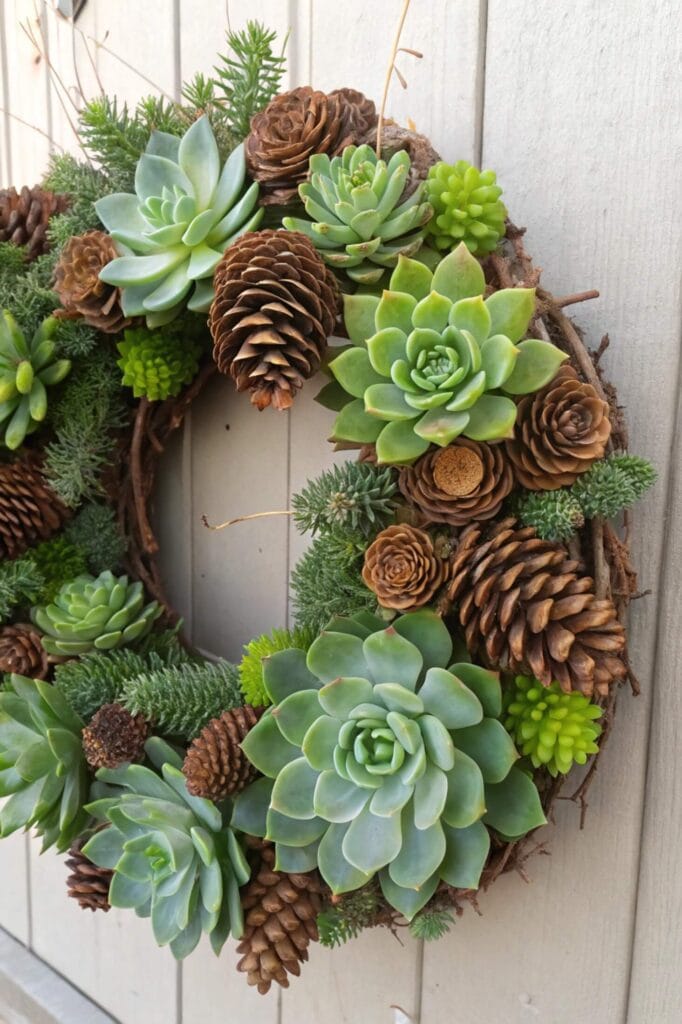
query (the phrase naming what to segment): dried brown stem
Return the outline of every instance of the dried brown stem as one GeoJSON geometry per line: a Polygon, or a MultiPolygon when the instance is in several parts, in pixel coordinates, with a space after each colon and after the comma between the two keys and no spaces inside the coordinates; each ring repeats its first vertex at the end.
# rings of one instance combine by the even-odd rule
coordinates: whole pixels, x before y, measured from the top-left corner
{"type": "Polygon", "coordinates": [[[600,294],[598,290],[591,290],[570,294],[566,296],[554,299],[554,305],[559,308],[563,308],[571,305],[576,304],[593,299],[599,298],[600,294]]]}
{"type": "Polygon", "coordinates": [[[381,156],[381,148],[383,128],[388,94],[392,75],[396,69],[395,62],[400,43],[400,39],[411,0],[403,0],[403,4],[396,33],[391,51],[388,68],[385,78],[381,104],[377,126],[376,149],[377,158],[381,156]]]}

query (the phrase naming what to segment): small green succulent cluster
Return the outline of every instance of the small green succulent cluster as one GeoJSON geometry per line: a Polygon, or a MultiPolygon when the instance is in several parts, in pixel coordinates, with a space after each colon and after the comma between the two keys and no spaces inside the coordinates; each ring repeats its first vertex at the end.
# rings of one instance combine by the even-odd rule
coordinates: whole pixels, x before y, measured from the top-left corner
{"type": "Polygon", "coordinates": [[[175,334],[170,334],[166,331],[151,331],[144,327],[126,329],[124,333],[124,340],[117,345],[121,357],[118,361],[118,366],[123,372],[122,385],[132,388],[135,399],[145,397],[151,401],[159,401],[178,395],[182,387],[190,383],[198,371],[201,346],[191,339],[186,340],[175,334]]]}
{"type": "Polygon", "coordinates": [[[375,443],[379,463],[410,463],[426,451],[432,442],[443,447],[460,435],[479,441],[492,441],[511,436],[516,418],[515,396],[534,392],[552,380],[567,355],[550,343],[536,338],[522,341],[534,310],[534,289],[502,289],[484,300],[485,282],[482,267],[463,243],[439,262],[433,274],[423,263],[401,257],[381,298],[363,293],[345,297],[345,324],[352,343],[328,365],[340,387],[336,394],[319,395],[320,400],[341,410],[333,427],[333,439],[361,444],[375,443]]]}
{"type": "Polygon", "coordinates": [[[301,232],[309,237],[329,267],[344,271],[351,280],[363,284],[371,284],[380,280],[386,268],[394,267],[400,255],[408,256],[417,252],[422,245],[426,225],[432,214],[432,206],[425,200],[422,186],[401,202],[411,165],[409,154],[401,149],[387,162],[378,157],[369,145],[345,147],[342,155],[330,158],[325,154],[315,154],[310,159],[310,180],[298,186],[309,220],[286,216],[282,222],[288,230],[301,232]]]}
{"type": "Polygon", "coordinates": [[[172,748],[156,737],[147,741],[146,754],[161,774],[137,764],[111,770],[101,768],[97,775],[104,795],[87,806],[87,811],[107,826],[93,836],[83,848],[84,855],[100,867],[114,871],[108,896],[111,906],[134,909],[138,916],[151,919],[155,939],[160,946],[169,945],[174,956],[181,960],[195,949],[203,933],[207,934],[217,956],[231,933],[237,939],[242,933],[244,924],[238,888],[249,880],[250,870],[240,846],[226,819],[229,807],[219,810],[211,801],[189,795],[181,769],[182,761],[172,748]]]}
{"type": "Polygon", "coordinates": [[[82,575],[62,586],[52,603],[34,608],[31,613],[33,621],[43,633],[42,644],[48,653],[54,655],[80,655],[93,650],[111,650],[139,640],[149,632],[162,610],[157,601],[145,605],[143,584],[138,581],[130,583],[127,576],[115,577],[108,569],[95,578],[88,574],[82,575]]]}
{"type": "Polygon", "coordinates": [[[239,665],[239,683],[246,703],[254,707],[268,706],[271,702],[264,684],[263,669],[265,660],[277,652],[294,648],[307,651],[315,638],[312,630],[296,628],[292,630],[282,629],[274,629],[268,634],[263,634],[253,639],[244,646],[244,654],[239,665]]]}
{"type": "Polygon", "coordinates": [[[505,726],[522,753],[529,758],[535,767],[546,767],[552,776],[568,773],[574,764],[584,765],[588,757],[598,752],[597,741],[603,729],[598,722],[604,711],[580,692],[565,693],[556,681],[546,688],[534,677],[517,676],[505,694],[505,726]]]}
{"type": "Polygon", "coordinates": [[[496,175],[492,170],[481,171],[466,161],[462,160],[451,166],[441,161],[430,168],[426,183],[427,195],[434,209],[433,217],[427,226],[427,231],[434,246],[443,251],[452,249],[463,241],[471,253],[484,255],[494,250],[498,241],[505,233],[506,208],[500,199],[503,190],[496,183],[496,175]]]}
{"type": "Polygon", "coordinates": [[[399,498],[396,474],[390,467],[380,467],[370,464],[349,461],[324,472],[293,497],[292,504],[294,520],[299,531],[312,533],[327,532],[358,535],[366,537],[375,534],[390,522],[395,512],[399,498]]]}
{"type": "Polygon", "coordinates": [[[317,867],[335,895],[363,887],[377,874],[384,894],[389,903],[410,920],[428,901],[442,879],[455,887],[476,888],[491,845],[487,825],[507,837],[519,837],[545,822],[536,787],[528,776],[513,766],[519,755],[499,719],[502,709],[501,687],[497,675],[469,663],[449,666],[453,642],[443,621],[430,611],[405,614],[386,630],[381,620],[367,613],[333,621],[306,653],[294,649],[273,655],[266,664],[263,678],[273,704],[243,741],[242,748],[263,777],[237,796],[233,826],[275,842],[279,869],[297,872],[317,867]]]}
{"type": "Polygon", "coordinates": [[[88,817],[83,808],[89,790],[89,778],[81,741],[83,722],[73,711],[59,690],[47,683],[13,675],[0,694],[0,797],[9,797],[0,810],[0,837],[6,837],[21,828],[34,828],[43,838],[43,850],[55,845],[60,852],[65,851],[86,826],[88,817]]]}
{"type": "Polygon", "coordinates": [[[3,445],[12,450],[19,448],[27,436],[43,422],[47,413],[47,389],[63,380],[71,369],[70,360],[55,358],[56,347],[53,338],[58,321],[51,317],[44,320],[28,342],[11,313],[5,310],[0,313],[0,430],[4,430],[3,445]]]}

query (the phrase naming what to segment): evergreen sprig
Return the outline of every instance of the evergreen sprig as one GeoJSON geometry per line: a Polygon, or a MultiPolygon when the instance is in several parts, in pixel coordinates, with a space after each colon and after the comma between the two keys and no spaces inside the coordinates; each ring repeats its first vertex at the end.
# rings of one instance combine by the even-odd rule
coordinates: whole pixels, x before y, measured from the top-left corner
{"type": "Polygon", "coordinates": [[[217,86],[227,103],[228,121],[231,130],[239,141],[248,135],[252,116],[263,109],[279,89],[286,63],[284,54],[276,55],[273,48],[277,34],[256,21],[248,21],[245,30],[237,32],[227,32],[227,42],[231,54],[219,55],[221,63],[215,67],[217,86]]]}
{"type": "Polygon", "coordinates": [[[554,491],[536,492],[524,492],[517,500],[514,507],[524,526],[533,527],[542,539],[563,542],[568,541],[584,523],[584,516],[580,503],[570,490],[560,489],[554,491]]]}
{"type": "Polygon", "coordinates": [[[310,629],[274,629],[268,634],[264,634],[250,641],[244,648],[244,655],[239,666],[239,674],[240,686],[246,703],[256,707],[264,707],[271,703],[264,686],[263,677],[263,660],[276,652],[293,648],[307,651],[316,636],[310,629]]]}
{"type": "Polygon", "coordinates": [[[126,549],[125,540],[120,530],[114,510],[109,506],[98,503],[88,503],[82,508],[66,527],[65,537],[84,552],[87,562],[88,570],[95,576],[106,570],[117,572],[120,568],[126,549]]]}
{"type": "Polygon", "coordinates": [[[357,534],[367,537],[380,531],[393,517],[398,501],[397,497],[398,487],[395,471],[390,467],[379,467],[368,463],[346,462],[324,472],[293,497],[292,502],[295,523],[301,532],[330,533],[338,535],[357,534]]]}
{"type": "Polygon", "coordinates": [[[329,948],[340,946],[359,935],[364,928],[371,927],[375,922],[380,905],[380,899],[376,886],[371,885],[341,896],[336,903],[328,906],[317,915],[317,922],[321,944],[329,948]]]}
{"type": "Polygon", "coordinates": [[[43,584],[40,592],[35,600],[34,604],[47,604],[51,603],[63,584],[87,572],[88,566],[84,551],[72,543],[62,534],[42,543],[31,549],[30,557],[43,579],[43,584]]]}
{"type": "Polygon", "coordinates": [[[334,615],[347,615],[362,610],[376,611],[376,597],[365,585],[361,575],[363,554],[366,543],[360,538],[342,541],[332,536],[322,535],[316,538],[294,568],[291,577],[291,586],[294,598],[296,623],[298,627],[318,633],[334,615]]]}
{"type": "Polygon", "coordinates": [[[455,922],[452,914],[445,910],[426,908],[410,921],[409,929],[412,936],[417,940],[433,941],[439,939],[447,933],[455,922]]]}
{"type": "Polygon", "coordinates": [[[30,555],[26,555],[11,561],[0,561],[0,625],[11,619],[15,609],[33,604],[39,596],[44,585],[44,579],[30,555]]]}

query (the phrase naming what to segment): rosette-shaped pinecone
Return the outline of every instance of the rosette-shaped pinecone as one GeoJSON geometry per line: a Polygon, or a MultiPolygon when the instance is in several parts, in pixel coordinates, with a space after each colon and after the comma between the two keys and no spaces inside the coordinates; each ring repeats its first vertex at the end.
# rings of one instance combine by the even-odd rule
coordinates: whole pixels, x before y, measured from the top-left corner
{"type": "Polygon", "coordinates": [[[261,410],[270,405],[279,410],[290,408],[297,390],[318,370],[337,316],[340,301],[336,282],[307,238],[296,232],[266,230],[245,235],[226,251],[215,273],[215,298],[211,307],[209,324],[214,343],[213,355],[219,370],[231,376],[239,391],[250,391],[252,403],[261,410]]]}
{"type": "Polygon", "coordinates": [[[518,404],[514,437],[506,442],[507,453],[514,464],[516,476],[520,483],[529,490],[551,490],[570,485],[604,455],[611,428],[608,403],[601,398],[591,384],[581,381],[573,367],[564,364],[550,384],[534,395],[523,398],[518,404]]]}
{"type": "Polygon", "coordinates": [[[453,640],[438,614],[422,610],[396,619],[391,627],[368,613],[333,620],[307,652],[292,650],[276,653],[264,665],[265,684],[273,703],[243,742],[243,750],[264,776],[236,797],[233,825],[276,842],[277,867],[284,871],[306,871],[316,867],[335,894],[362,888],[377,874],[386,900],[409,920],[429,901],[441,879],[454,887],[476,888],[491,845],[486,825],[509,837],[519,837],[545,821],[533,781],[514,764],[519,754],[501,722],[502,698],[498,675],[471,664],[450,664],[453,640]]]}
{"type": "Polygon", "coordinates": [[[14,559],[42,540],[47,540],[62,528],[69,515],[69,511],[47,484],[35,459],[27,459],[0,465],[0,559],[14,559]]]}
{"type": "Polygon", "coordinates": [[[485,529],[473,523],[460,534],[459,544],[452,561],[449,596],[455,602],[470,654],[483,656],[491,666],[512,672],[532,674],[546,687],[556,680],[564,691],[579,690],[588,696],[608,693],[610,687],[624,678],[627,670],[624,662],[625,634],[611,599],[596,599],[593,579],[582,574],[580,563],[571,559],[566,548],[560,543],[540,540],[532,527],[520,528],[512,517],[485,529]]]}
{"type": "Polygon", "coordinates": [[[106,868],[98,867],[82,853],[82,848],[88,838],[80,837],[71,848],[65,862],[70,874],[67,879],[67,888],[68,896],[76,900],[81,908],[93,911],[101,910],[107,912],[111,909],[108,898],[113,872],[106,868]]]}
{"type": "Polygon", "coordinates": [[[434,210],[434,215],[427,228],[431,241],[435,247],[441,250],[450,250],[463,242],[473,254],[485,254],[494,250],[498,241],[505,233],[506,208],[500,199],[503,190],[496,184],[496,175],[492,170],[480,171],[466,161],[459,161],[452,166],[440,161],[430,169],[427,180],[427,195],[434,210]]]}
{"type": "Polygon", "coordinates": [[[512,470],[502,446],[481,444],[461,438],[444,448],[429,451],[412,465],[400,470],[400,488],[407,501],[420,512],[425,524],[444,523],[457,527],[463,526],[474,520],[490,519],[498,513],[504,500],[510,492],[514,482],[512,470]]]}
{"type": "Polygon", "coordinates": [[[535,767],[546,767],[553,777],[569,772],[573,764],[584,765],[590,755],[598,753],[597,741],[603,730],[597,720],[603,715],[602,709],[589,701],[584,694],[577,692],[564,693],[555,681],[548,687],[543,686],[533,677],[517,676],[505,693],[505,726],[521,753],[529,758],[535,767]]]}
{"type": "MultiPolygon", "coordinates": [[[[430,140],[425,136],[389,121],[383,123],[381,138],[381,157],[388,162],[399,150],[405,150],[410,158],[410,168],[403,195],[405,199],[414,192],[428,176],[430,168],[440,160],[440,156],[434,149],[430,140]]],[[[376,127],[363,141],[376,150],[377,131],[376,127]]]]}
{"type": "Polygon", "coordinates": [[[193,795],[200,796],[217,802],[241,790],[255,778],[256,772],[241,748],[241,743],[260,717],[261,711],[248,706],[226,710],[217,718],[213,718],[193,741],[188,750],[183,767],[188,790],[193,795]]]}
{"type": "Polygon", "coordinates": [[[284,216],[283,223],[286,228],[306,234],[330,266],[345,272],[352,281],[367,284],[378,282],[387,267],[395,267],[399,257],[413,255],[421,247],[426,224],[432,213],[431,205],[424,200],[423,189],[418,189],[405,200],[401,200],[410,172],[410,156],[401,149],[387,162],[378,158],[369,145],[345,147],[341,156],[331,158],[325,154],[316,154],[310,158],[310,181],[299,185],[299,192],[310,220],[284,216]]]}
{"type": "Polygon", "coordinates": [[[97,712],[83,731],[82,741],[86,759],[91,768],[116,768],[123,764],[139,762],[144,759],[144,749],[149,730],[148,724],[141,714],[133,715],[125,708],[117,703],[103,705],[97,712]]]}
{"type": "Polygon", "coordinates": [[[18,623],[0,628],[0,673],[15,674],[34,679],[46,680],[49,670],[49,662],[48,657],[42,645],[39,633],[29,624],[18,623]]]}
{"type": "Polygon", "coordinates": [[[50,218],[65,211],[70,203],[68,197],[35,187],[31,188],[25,186],[18,192],[14,187],[0,190],[0,242],[10,242],[18,246],[26,246],[26,257],[30,262],[48,250],[47,229],[50,218]]]}
{"type": "Polygon", "coordinates": [[[145,327],[125,330],[124,341],[118,343],[117,347],[121,357],[116,363],[123,372],[122,385],[132,388],[135,398],[145,397],[151,401],[161,401],[179,394],[183,387],[191,382],[198,371],[201,346],[193,340],[177,335],[169,334],[168,330],[150,331],[145,327]]]}
{"type": "Polygon", "coordinates": [[[236,950],[241,957],[236,970],[247,974],[248,985],[257,987],[260,994],[266,994],[274,982],[285,988],[289,986],[289,975],[300,976],[301,963],[308,961],[308,947],[311,941],[318,941],[317,915],[322,908],[322,885],[317,872],[289,874],[275,869],[275,849],[272,843],[263,842],[250,838],[248,842],[256,865],[251,880],[242,891],[241,898],[245,916],[244,934],[236,950]]]}
{"type": "Polygon", "coordinates": [[[304,86],[274,97],[263,111],[255,115],[251,123],[251,131],[245,142],[247,160],[250,174],[263,188],[263,204],[284,204],[296,197],[298,185],[308,177],[309,157],[320,152],[334,157],[346,146],[363,138],[376,122],[376,111],[373,103],[356,90],[342,89],[326,94],[304,86]]]}
{"type": "MultiPolygon", "coordinates": [[[[358,293],[344,297],[345,326],[352,344],[332,361],[328,368],[348,397],[333,426],[333,441],[375,445],[378,463],[408,464],[426,452],[432,443],[443,447],[462,435],[476,441],[493,441],[511,436],[517,412],[512,396],[534,392],[551,381],[567,355],[546,340],[523,339],[534,310],[534,290],[521,288],[499,290],[484,300],[485,282],[481,265],[463,244],[439,262],[433,273],[421,262],[401,257],[381,297],[358,293]]],[[[336,388],[331,406],[338,410],[343,399],[336,388]]],[[[327,400],[324,392],[318,398],[323,405],[327,400]]]]}
{"type": "Polygon", "coordinates": [[[365,584],[377,597],[379,603],[382,607],[405,611],[419,608],[431,602],[445,581],[448,571],[448,562],[438,555],[432,539],[425,531],[406,524],[397,524],[385,528],[366,550],[362,575],[365,584]]]}
{"type": "Polygon", "coordinates": [[[138,581],[130,583],[127,576],[116,577],[108,570],[95,577],[85,574],[62,586],[52,604],[32,609],[32,619],[43,633],[42,642],[46,651],[53,655],[80,655],[95,650],[111,650],[131,643],[145,636],[151,629],[162,610],[156,600],[146,605],[143,584],[138,581]]]}
{"type": "Polygon", "coordinates": [[[71,237],[63,248],[55,268],[55,280],[54,289],[59,296],[62,306],[55,315],[62,318],[79,318],[103,333],[119,333],[130,321],[121,310],[119,289],[102,281],[99,276],[104,267],[119,256],[111,237],[105,231],[91,230],[81,235],[71,237]]]}

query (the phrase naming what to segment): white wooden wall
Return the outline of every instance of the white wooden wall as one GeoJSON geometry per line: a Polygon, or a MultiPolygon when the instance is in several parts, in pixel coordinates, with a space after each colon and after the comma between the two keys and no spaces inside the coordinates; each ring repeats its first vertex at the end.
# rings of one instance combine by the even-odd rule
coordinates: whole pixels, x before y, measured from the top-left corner
{"type": "MultiPolygon", "coordinates": [[[[678,859],[682,836],[682,797],[678,774],[682,750],[681,658],[682,472],[672,439],[680,437],[679,11],[674,0],[533,0],[413,0],[402,42],[425,53],[421,62],[403,58],[410,90],[393,89],[389,107],[398,119],[412,118],[448,159],[467,158],[496,168],[514,220],[528,226],[528,247],[545,271],[545,283],[559,295],[598,286],[603,298],[576,313],[594,343],[609,330],[608,369],[628,410],[634,451],[655,460],[660,482],[637,514],[635,554],[649,596],[633,609],[632,654],[644,686],[638,701],[623,693],[616,729],[594,789],[586,830],[578,831],[576,807],[566,803],[547,832],[553,855],[529,862],[530,885],[515,877],[503,878],[481,902],[482,918],[468,912],[448,938],[425,949],[408,938],[401,946],[388,934],[369,935],[337,952],[314,948],[305,975],[286,992],[259,998],[247,989],[227,948],[219,962],[205,949],[180,968],[152,943],[147,923],[126,914],[86,915],[64,898],[64,865],[20,836],[0,844],[0,923],[125,1024],[389,1024],[395,1003],[425,1024],[676,1024],[682,1019],[682,884],[678,859]]],[[[170,587],[198,645],[236,659],[245,640],[288,619],[287,573],[304,545],[282,518],[211,534],[200,525],[202,513],[214,521],[242,513],[287,507],[290,494],[331,460],[325,439],[329,416],[312,403],[313,382],[289,414],[257,413],[223,381],[214,383],[169,455],[157,503],[170,587]]],[[[289,82],[327,89],[350,84],[377,98],[401,0],[233,0],[228,9],[233,28],[256,16],[283,32],[290,26],[289,82]]],[[[171,94],[195,70],[208,70],[226,25],[226,0],[89,0],[78,25],[171,94]]],[[[74,139],[50,78],[18,26],[34,14],[34,0],[0,0],[0,185],[38,180],[52,143],[74,149],[74,139]]],[[[94,59],[105,89],[133,102],[148,85],[101,46],[94,59]]],[[[48,39],[50,58],[67,83],[73,83],[72,32],[35,0],[48,39]]],[[[85,89],[96,90],[95,75],[77,38],[76,57],[85,89]]]]}

